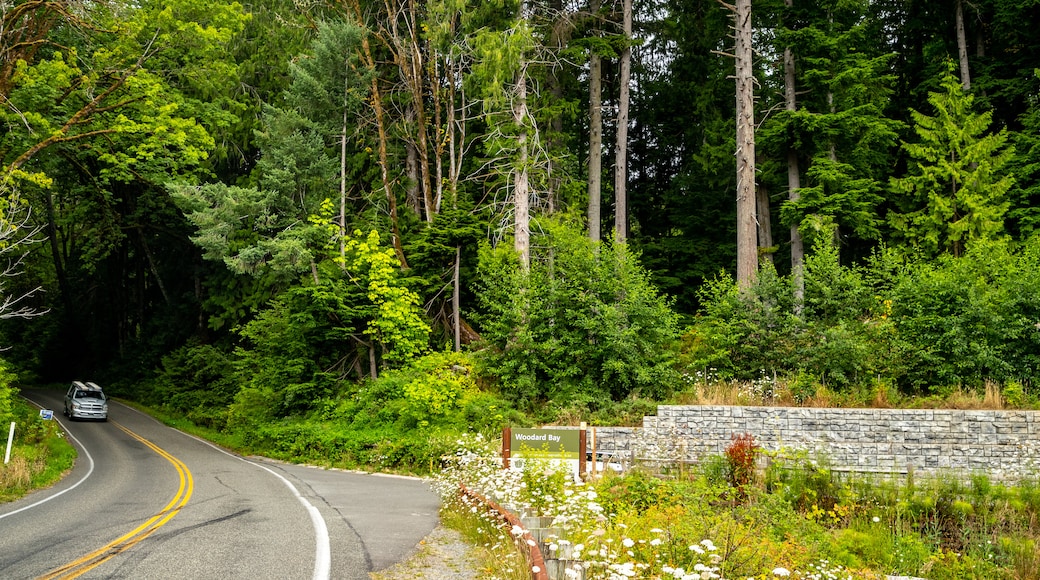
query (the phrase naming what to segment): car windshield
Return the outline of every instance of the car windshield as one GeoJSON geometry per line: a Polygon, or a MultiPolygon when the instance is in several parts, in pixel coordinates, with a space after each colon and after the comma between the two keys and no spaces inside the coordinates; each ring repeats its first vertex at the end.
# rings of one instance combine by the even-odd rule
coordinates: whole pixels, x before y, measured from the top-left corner
{"type": "Polygon", "coordinates": [[[78,398],[92,398],[103,399],[104,397],[101,392],[89,391],[78,391],[75,396],[78,398]]]}

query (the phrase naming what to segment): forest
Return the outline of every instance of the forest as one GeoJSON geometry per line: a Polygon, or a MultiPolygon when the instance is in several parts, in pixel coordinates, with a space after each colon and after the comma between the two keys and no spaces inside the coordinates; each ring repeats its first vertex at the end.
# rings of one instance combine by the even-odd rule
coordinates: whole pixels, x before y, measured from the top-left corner
{"type": "Polygon", "coordinates": [[[438,456],[429,433],[635,414],[698,383],[741,382],[769,399],[780,388],[798,403],[829,393],[869,399],[999,387],[1011,404],[1033,405],[1040,372],[1040,99],[1040,3],[1002,0],[744,0],[534,1],[394,0],[93,2],[14,0],[1,4],[0,131],[0,340],[4,365],[25,385],[82,379],[253,444],[394,465],[438,456]]]}

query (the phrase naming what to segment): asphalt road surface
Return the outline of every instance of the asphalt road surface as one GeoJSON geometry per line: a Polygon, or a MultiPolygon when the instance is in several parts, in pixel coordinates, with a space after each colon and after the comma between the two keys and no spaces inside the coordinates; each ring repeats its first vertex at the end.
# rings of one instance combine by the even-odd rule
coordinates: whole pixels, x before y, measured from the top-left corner
{"type": "Polygon", "coordinates": [[[110,403],[109,422],[71,422],[61,415],[63,392],[32,391],[22,394],[45,409],[52,409],[80,453],[74,469],[57,486],[0,506],[0,578],[252,579],[367,579],[369,572],[383,569],[409,557],[419,542],[436,527],[439,501],[426,482],[414,479],[325,470],[241,457],[163,425],[144,414],[117,403],[110,403]]]}

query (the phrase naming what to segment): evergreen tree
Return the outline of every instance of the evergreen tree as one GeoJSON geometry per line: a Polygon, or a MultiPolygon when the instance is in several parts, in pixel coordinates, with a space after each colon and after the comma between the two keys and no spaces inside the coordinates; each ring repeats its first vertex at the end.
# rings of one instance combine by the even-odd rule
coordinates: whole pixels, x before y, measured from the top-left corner
{"type": "Polygon", "coordinates": [[[638,49],[639,90],[634,101],[629,168],[630,177],[631,243],[641,253],[643,265],[652,272],[657,286],[676,299],[676,305],[681,311],[693,314],[698,303],[697,288],[723,270],[732,270],[735,264],[735,174],[732,170],[734,145],[733,61],[713,54],[731,32],[732,19],[712,0],[669,0],[660,4],[662,18],[647,19],[646,42],[638,49]]]}
{"type": "MultiPolygon", "coordinates": [[[[1010,205],[1007,215],[1007,227],[1010,233],[1018,238],[1024,239],[1040,229],[1040,103],[1034,102],[1020,119],[1022,129],[1011,134],[1011,139],[1016,149],[1016,155],[1008,164],[1008,168],[1016,177],[1015,183],[1009,191],[1008,196],[1010,205]]],[[[1033,77],[1034,85],[1040,86],[1040,69],[1035,69],[1033,77]]]]}
{"type": "Polygon", "coordinates": [[[785,224],[799,228],[811,246],[811,236],[840,234],[843,241],[878,239],[882,221],[878,214],[882,199],[883,180],[891,166],[893,150],[901,123],[887,117],[884,108],[892,92],[893,76],[888,73],[892,55],[878,54],[868,33],[871,26],[865,3],[856,1],[837,1],[824,3],[802,3],[789,10],[777,38],[780,48],[791,50],[796,58],[794,69],[797,106],[771,117],[762,130],[763,148],[776,159],[795,154],[797,168],[805,167],[804,173],[792,182],[790,158],[785,167],[787,176],[766,176],[764,181],[778,185],[796,183],[800,189],[782,206],[781,219],[785,224]]]}
{"type": "Polygon", "coordinates": [[[493,369],[503,381],[502,391],[515,400],[533,407],[547,400],[563,400],[585,397],[592,400],[620,400],[634,395],[661,396],[674,382],[672,343],[676,337],[678,321],[666,298],[662,297],[650,281],[645,270],[625,243],[598,243],[590,241],[580,227],[544,218],[536,227],[530,268],[523,268],[514,253],[484,246],[480,256],[479,318],[493,369]]]}
{"type": "Polygon", "coordinates": [[[988,133],[992,117],[990,112],[978,113],[972,112],[973,96],[964,92],[957,78],[948,70],[941,80],[942,91],[929,93],[929,102],[934,110],[935,117],[911,110],[919,142],[902,144],[910,159],[909,175],[889,181],[892,191],[898,196],[899,210],[890,212],[889,219],[897,235],[911,247],[932,255],[944,250],[960,256],[966,243],[976,239],[993,239],[1003,231],[1004,217],[1009,207],[1006,195],[1014,179],[1002,170],[1015,151],[1007,143],[1007,131],[1003,129],[996,133],[988,133]]]}

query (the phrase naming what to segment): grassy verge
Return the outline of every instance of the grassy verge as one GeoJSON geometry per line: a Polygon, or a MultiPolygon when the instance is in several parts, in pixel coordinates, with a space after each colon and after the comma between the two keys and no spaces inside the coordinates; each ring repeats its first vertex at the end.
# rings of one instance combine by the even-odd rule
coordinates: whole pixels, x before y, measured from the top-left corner
{"type": "Polygon", "coordinates": [[[346,420],[315,417],[293,417],[229,426],[221,429],[197,424],[183,414],[160,407],[152,407],[120,399],[125,404],[150,415],[166,425],[207,440],[242,455],[258,455],[287,462],[312,464],[327,467],[408,475],[430,475],[438,468],[441,456],[452,450],[458,432],[450,429],[434,430],[403,429],[395,425],[355,425],[346,420]]]}
{"type": "Polygon", "coordinates": [[[481,508],[454,501],[445,501],[440,514],[442,525],[459,532],[471,549],[470,554],[478,566],[478,577],[492,577],[498,580],[530,580],[531,576],[527,561],[514,544],[507,528],[498,520],[491,517],[481,508]]]}
{"type": "MultiPolygon", "coordinates": [[[[20,400],[14,400],[13,405],[13,420],[16,424],[14,443],[8,464],[0,464],[0,502],[8,502],[22,497],[32,491],[48,487],[60,480],[72,467],[76,457],[76,450],[66,439],[59,425],[54,421],[45,421],[40,418],[36,409],[20,400]]],[[[5,421],[2,446],[5,450],[9,425],[5,421]]]]}
{"type": "Polygon", "coordinates": [[[132,401],[120,398],[119,402],[151,416],[165,425],[206,440],[225,448],[241,454],[251,454],[256,451],[247,448],[239,436],[206,426],[199,425],[181,414],[168,412],[161,408],[148,406],[132,401]]]}

